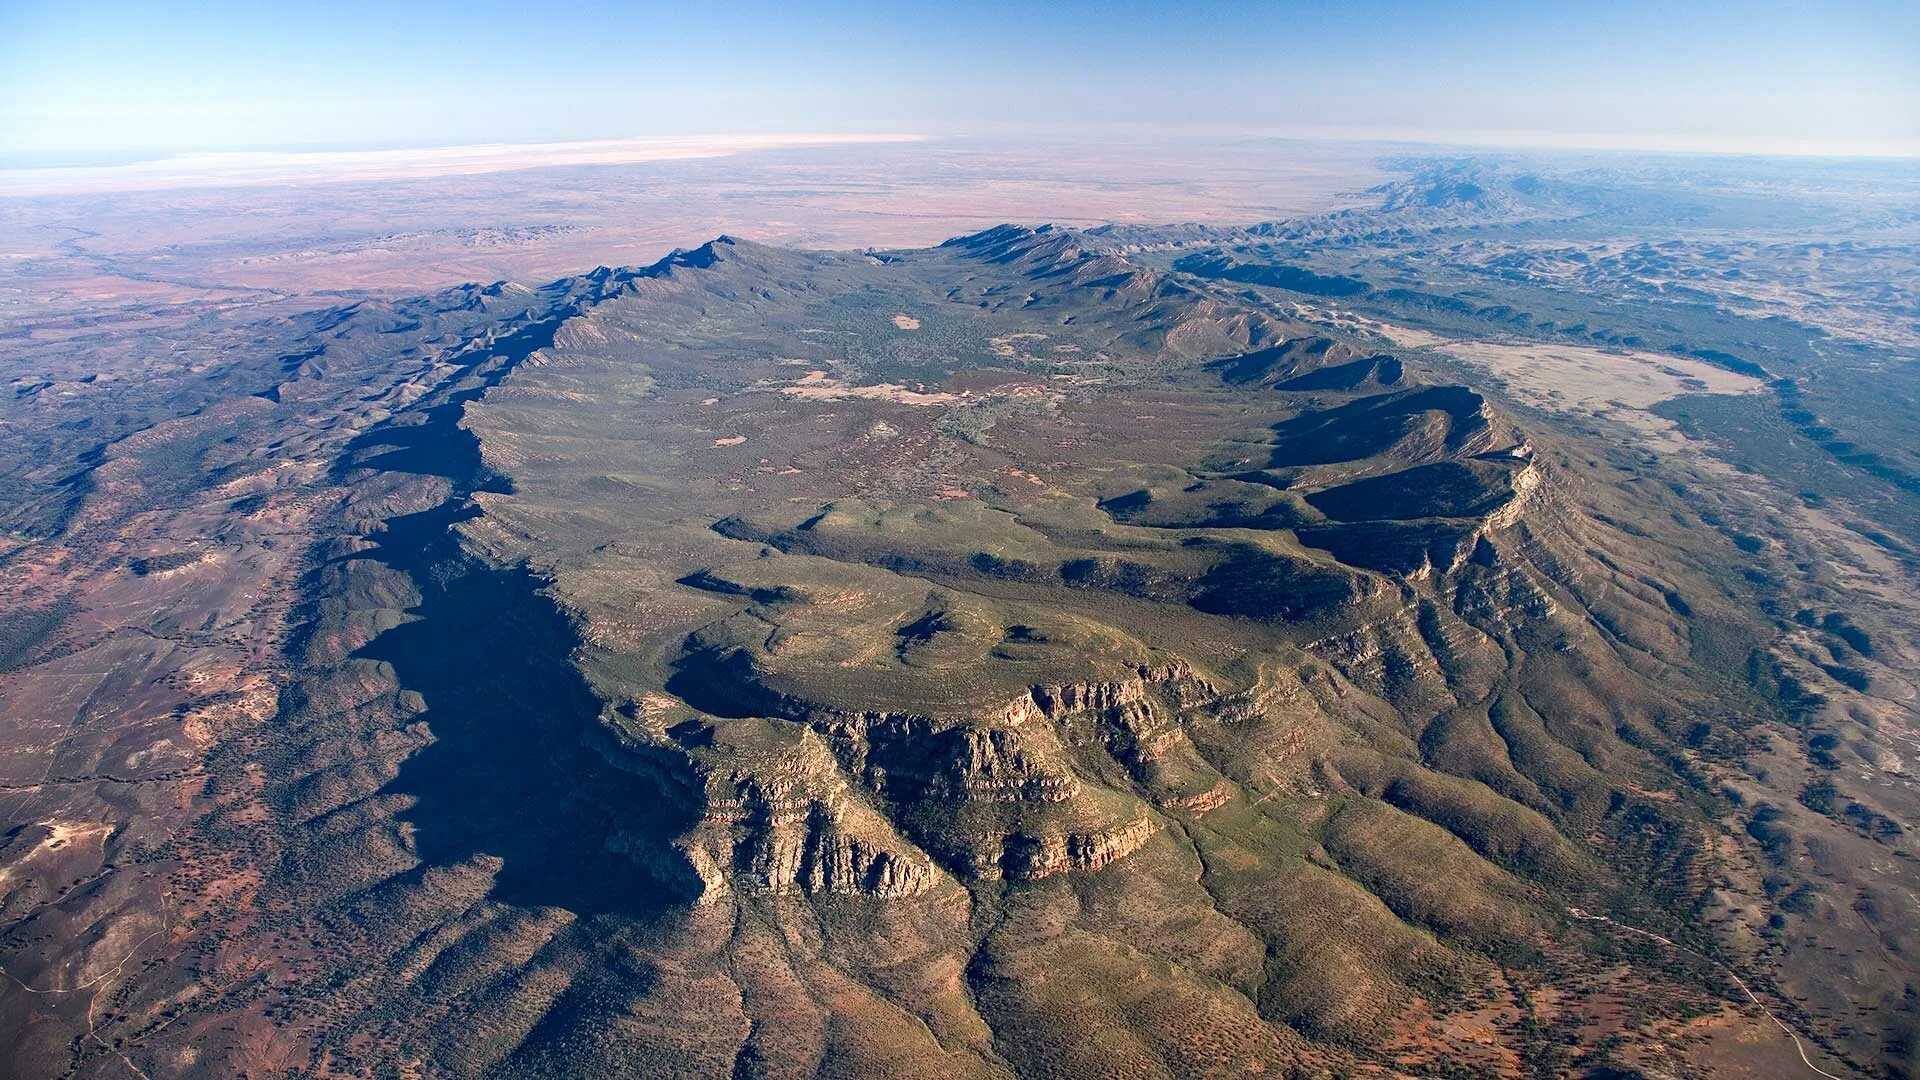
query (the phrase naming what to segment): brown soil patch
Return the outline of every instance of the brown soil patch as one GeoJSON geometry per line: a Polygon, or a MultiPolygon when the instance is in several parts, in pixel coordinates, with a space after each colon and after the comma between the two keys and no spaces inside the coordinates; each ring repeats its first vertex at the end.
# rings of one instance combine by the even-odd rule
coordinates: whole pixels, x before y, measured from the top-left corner
{"type": "Polygon", "coordinates": [[[810,400],[835,400],[856,399],[879,400],[914,406],[924,406],[952,404],[963,400],[964,395],[940,391],[922,391],[910,389],[902,385],[888,383],[860,386],[853,386],[831,376],[824,370],[809,371],[797,384],[781,388],[782,393],[793,397],[810,400]]]}

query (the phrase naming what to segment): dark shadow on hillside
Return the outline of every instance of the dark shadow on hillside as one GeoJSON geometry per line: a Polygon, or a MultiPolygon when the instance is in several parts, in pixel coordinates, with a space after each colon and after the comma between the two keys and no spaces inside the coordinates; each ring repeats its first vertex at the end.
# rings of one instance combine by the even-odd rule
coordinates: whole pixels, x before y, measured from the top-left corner
{"type": "Polygon", "coordinates": [[[688,651],[675,661],[673,674],[665,684],[665,689],[702,713],[725,718],[774,717],[786,715],[780,696],[758,685],[750,659],[744,652],[695,649],[688,651]]]}
{"type": "Polygon", "coordinates": [[[432,509],[387,520],[374,550],[356,557],[375,559],[411,577],[422,598],[413,621],[384,632],[356,654],[391,664],[401,686],[423,695],[432,742],[409,757],[381,794],[410,796],[414,804],[398,816],[414,827],[417,852],[427,866],[458,865],[479,854],[502,860],[492,896],[506,904],[557,907],[580,913],[644,914],[693,900],[700,883],[670,841],[694,823],[691,801],[669,796],[650,780],[611,764],[591,743],[610,734],[600,729],[600,703],[570,661],[576,633],[529,570],[486,567],[459,550],[450,529],[474,513],[468,494],[506,486],[483,469],[474,435],[458,427],[463,404],[499,381],[541,339],[531,336],[522,349],[445,403],[421,412],[419,425],[393,424],[367,434],[347,458],[361,468],[445,477],[454,482],[451,496],[432,509]]]}
{"type": "Polygon", "coordinates": [[[697,885],[669,841],[694,823],[687,802],[666,797],[649,781],[610,765],[586,740],[598,735],[600,704],[568,662],[573,632],[527,570],[491,571],[454,557],[446,532],[463,511],[443,507],[391,521],[376,558],[412,574],[424,597],[416,621],[392,629],[364,647],[358,655],[392,663],[400,684],[423,695],[434,741],[408,759],[382,793],[408,795],[416,802],[399,817],[414,826],[417,851],[427,865],[453,865],[483,853],[503,860],[493,896],[504,903],[593,912],[643,913],[690,900],[697,885]]]}

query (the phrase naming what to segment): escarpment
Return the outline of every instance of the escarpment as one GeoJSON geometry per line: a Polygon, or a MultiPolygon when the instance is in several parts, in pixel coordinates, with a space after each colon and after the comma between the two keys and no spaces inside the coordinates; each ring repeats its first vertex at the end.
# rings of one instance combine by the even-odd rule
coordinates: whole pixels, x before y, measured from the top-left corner
{"type": "MultiPolygon", "coordinates": [[[[690,720],[657,730],[657,745],[682,748],[700,778],[701,824],[683,844],[711,894],[733,888],[900,897],[924,894],[947,872],[966,882],[1008,878],[1031,880],[1070,870],[1095,870],[1133,851],[1157,829],[1150,804],[1111,787],[1083,764],[1087,746],[1127,746],[1116,758],[1145,759],[1137,732],[1157,715],[1214,702],[1216,690],[1184,660],[1122,666],[1114,679],[1033,685],[1008,701],[983,703],[977,711],[941,715],[852,708],[781,694],[776,717],[690,720]]],[[[716,666],[749,681],[756,665],[742,653],[716,666]]],[[[703,694],[726,692],[709,684],[703,694]]]]}
{"type": "MultiPolygon", "coordinates": [[[[522,455],[514,497],[490,506],[488,517],[552,572],[579,611],[608,696],[654,694],[667,703],[639,741],[686,763],[698,829],[678,840],[713,897],[727,890],[903,898],[958,884],[1099,870],[1138,850],[1176,818],[1315,787],[1318,762],[1343,740],[1390,741],[1390,752],[1420,760],[1425,729],[1453,711],[1481,706],[1517,676],[1515,635],[1586,618],[1562,571],[1586,556],[1563,538],[1564,507],[1533,515],[1547,469],[1533,443],[1471,387],[1428,383],[1397,358],[1318,336],[1270,339],[1227,359],[1190,364],[1182,391],[1255,402],[1274,417],[1261,433],[1141,468],[1148,481],[1129,490],[1126,469],[1106,469],[1097,486],[1024,468],[1027,442],[1060,417],[1105,441],[1127,439],[1075,407],[1071,389],[1026,393],[1039,410],[1023,418],[991,393],[961,389],[930,411],[931,389],[880,382],[861,392],[816,389],[840,379],[833,354],[779,358],[644,347],[643,313],[746,302],[751,286],[791,257],[731,241],[597,305],[593,332],[569,331],[549,363],[479,409],[479,436],[522,455]],[[681,494],[628,480],[663,460],[707,460],[735,495],[681,494]],[[589,420],[609,430],[590,473],[542,452],[562,399],[570,432],[589,420]],[[914,463],[933,451],[1008,460],[989,491],[936,480],[914,463]],[[1267,668],[1275,651],[1322,668],[1332,699],[1277,700],[1267,668]],[[576,489],[603,500],[577,541],[540,523],[576,489]],[[708,385],[735,387],[688,412],[661,388],[689,379],[695,362],[708,385]],[[944,441],[975,411],[996,417],[977,441],[944,441]],[[847,457],[889,463],[869,481],[843,471],[847,457]],[[612,584],[644,581],[636,614],[612,584]],[[1222,644],[1217,664],[1192,651],[1195,636],[1222,644]],[[727,423],[728,410],[783,422],[727,423]]],[[[1110,316],[1189,304],[1192,319],[1218,319],[1222,306],[1057,232],[1002,229],[939,250],[973,285],[998,276],[1032,284],[1032,306],[1076,312],[980,339],[992,362],[1049,369],[1070,389],[1079,356],[1169,347],[1119,329],[1110,316]]],[[[831,291],[803,290],[750,301],[775,326],[844,325],[831,291]]],[[[881,291],[900,264],[853,266],[815,258],[793,274],[830,273],[881,291]]],[[[939,307],[901,298],[925,334],[939,307]]],[[[891,347],[912,350],[915,339],[894,328],[891,347]]]]}
{"type": "MultiPolygon", "coordinates": [[[[1417,361],[1330,336],[1060,231],[1006,228],[929,251],[846,257],[721,240],[642,269],[601,272],[526,293],[521,328],[475,338],[472,377],[370,429],[340,469],[333,538],[314,553],[315,608],[277,739],[257,761],[284,859],[273,895],[318,897],[308,933],[408,974],[339,1026],[410,1055],[466,1044],[468,1003],[496,1037],[473,1043],[471,1072],[509,1072],[562,1045],[608,1075],[813,1075],[818,1060],[899,1060],[912,1075],[1044,1076],[1094,1070],[1086,1047],[1129,1047],[1123,1069],[1143,1074],[1366,1066],[1409,1024],[1454,1031],[1408,1059],[1431,1064],[1535,1039],[1521,1019],[1528,986],[1603,976],[1704,1008],[1707,992],[1658,972],[1600,970],[1568,903],[1678,935],[1651,883],[1705,855],[1700,784],[1676,774],[1699,716],[1716,706],[1668,596],[1675,564],[1585,511],[1588,493],[1551,432],[1521,431],[1480,390],[1431,379],[1417,361]]],[[[291,996],[363,979],[366,970],[321,962],[284,977],[291,996]]]]}
{"type": "Polygon", "coordinates": [[[711,903],[728,888],[825,895],[916,896],[937,887],[942,875],[929,858],[904,839],[851,788],[830,751],[811,730],[771,721],[719,721],[695,742],[691,763],[703,782],[701,821],[681,843],[704,883],[703,901],[711,903]]]}

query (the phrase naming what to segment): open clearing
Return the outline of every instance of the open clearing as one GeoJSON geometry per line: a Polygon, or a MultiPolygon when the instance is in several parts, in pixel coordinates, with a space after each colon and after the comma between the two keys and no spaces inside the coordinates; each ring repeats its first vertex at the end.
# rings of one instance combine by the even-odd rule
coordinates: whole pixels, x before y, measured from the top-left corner
{"type": "Polygon", "coordinates": [[[1508,394],[1524,404],[1564,413],[1584,414],[1621,423],[1641,433],[1649,444],[1668,452],[1697,454],[1702,444],[1683,435],[1675,423],[1648,410],[1655,404],[1688,394],[1743,394],[1761,391],[1764,381],[1696,360],[1649,352],[1608,350],[1587,346],[1479,341],[1441,341],[1429,346],[1482,368],[1495,377],[1508,394]]]}
{"type": "Polygon", "coordinates": [[[854,386],[832,377],[825,370],[815,370],[807,373],[797,384],[781,388],[782,394],[805,400],[834,400],[857,399],[882,400],[914,406],[927,406],[957,403],[963,399],[963,395],[942,391],[922,392],[901,385],[888,383],[854,386]]]}

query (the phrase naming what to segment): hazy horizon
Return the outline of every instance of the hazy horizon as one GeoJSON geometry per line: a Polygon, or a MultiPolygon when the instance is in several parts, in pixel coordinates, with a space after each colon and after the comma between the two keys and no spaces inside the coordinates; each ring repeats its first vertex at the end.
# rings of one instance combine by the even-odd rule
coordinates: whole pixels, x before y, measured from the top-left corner
{"type": "Polygon", "coordinates": [[[645,8],[549,14],[531,21],[507,6],[421,4],[400,12],[364,2],[269,16],[223,2],[166,14],[113,3],[78,11],[29,0],[0,6],[0,164],[13,167],[140,161],[213,152],[385,150],[696,136],[902,134],[936,137],[1021,137],[1069,131],[1125,137],[1173,132],[1455,145],[1788,155],[1913,156],[1920,152],[1920,20],[1909,8],[1873,0],[1792,7],[1719,2],[1680,13],[1642,2],[1599,12],[1563,6],[1489,5],[1464,14],[1431,2],[1266,6],[1208,2],[1168,13],[1137,4],[901,11],[875,5],[743,5],[722,10],[645,8]]]}

